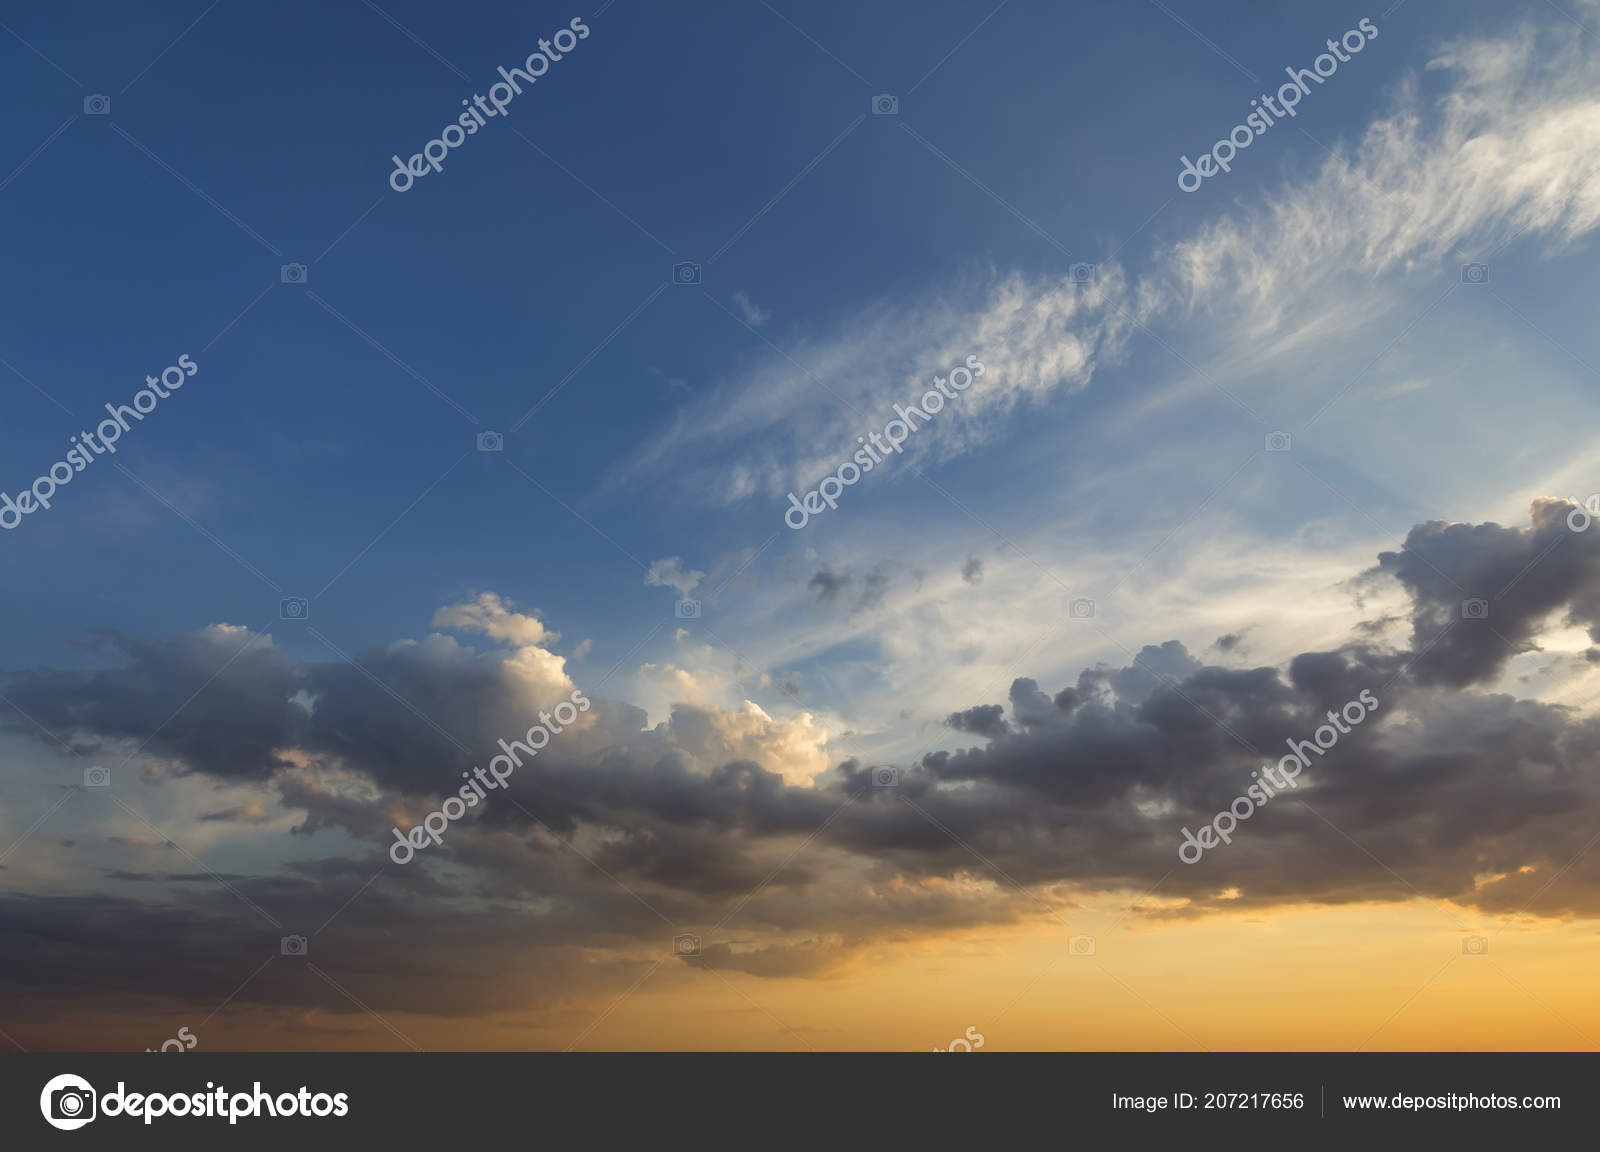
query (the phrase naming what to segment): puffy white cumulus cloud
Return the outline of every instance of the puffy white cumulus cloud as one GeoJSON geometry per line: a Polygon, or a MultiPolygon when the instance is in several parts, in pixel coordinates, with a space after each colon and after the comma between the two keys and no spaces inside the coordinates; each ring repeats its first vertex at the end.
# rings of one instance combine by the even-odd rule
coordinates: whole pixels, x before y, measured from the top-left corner
{"type": "MultiPolygon", "coordinates": [[[[694,671],[672,664],[644,664],[640,670],[640,680],[664,701],[669,718],[653,730],[668,737],[675,748],[693,757],[698,771],[709,771],[730,761],[749,761],[780,777],[788,785],[807,787],[830,767],[827,727],[810,711],[802,711],[786,718],[775,718],[750,699],[743,699],[720,669],[707,665],[694,671]],[[731,696],[739,702],[726,707],[718,702],[731,696]]],[[[763,683],[770,683],[770,677],[761,676],[763,683]]]]}
{"type": "Polygon", "coordinates": [[[646,663],[640,666],[639,673],[640,679],[665,693],[669,701],[682,701],[710,707],[713,695],[725,691],[726,685],[714,670],[704,670],[698,674],[673,664],[646,663]]]}
{"type": "Polygon", "coordinates": [[[471,601],[439,608],[433,616],[433,627],[455,631],[476,631],[495,639],[521,646],[546,646],[559,640],[559,634],[549,630],[537,616],[514,611],[510,602],[491,592],[483,592],[471,601]]]}
{"type": "Polygon", "coordinates": [[[670,730],[676,743],[709,767],[733,760],[749,760],[780,776],[788,785],[806,787],[830,768],[827,746],[828,732],[810,712],[802,712],[783,720],[775,719],[748,699],[738,709],[682,706],[674,707],[670,730]]]}
{"type": "MultiPolygon", "coordinates": [[[[561,638],[533,614],[516,612],[509,601],[491,592],[482,592],[472,601],[438,608],[433,617],[433,627],[461,631],[475,631],[512,645],[512,650],[501,658],[507,670],[519,676],[528,690],[530,703],[551,707],[575,687],[566,672],[564,659],[548,648],[561,638]]],[[[425,641],[440,658],[475,658],[475,654],[445,637],[431,636],[425,641]]]]}

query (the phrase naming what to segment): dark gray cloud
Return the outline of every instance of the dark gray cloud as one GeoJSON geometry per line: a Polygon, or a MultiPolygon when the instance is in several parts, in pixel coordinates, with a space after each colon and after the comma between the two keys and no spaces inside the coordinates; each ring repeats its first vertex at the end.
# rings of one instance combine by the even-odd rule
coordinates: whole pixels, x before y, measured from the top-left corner
{"type": "MultiPolygon", "coordinates": [[[[0,943],[0,1008],[66,995],[75,980],[111,995],[224,995],[268,942],[253,903],[288,925],[320,925],[381,869],[383,878],[337,917],[317,955],[359,974],[365,1001],[443,1015],[489,1011],[493,996],[470,987],[473,948],[587,988],[638,978],[631,960],[600,969],[575,960],[578,949],[668,949],[674,930],[708,932],[699,963],[771,976],[821,972],[877,939],[1033,915],[1047,886],[1159,891],[1190,902],[1163,915],[1296,903],[1445,898],[1498,914],[1600,912],[1600,860],[1586,857],[1600,794],[1600,720],[1494,690],[1507,661],[1554,621],[1600,629],[1600,533],[1567,533],[1564,503],[1539,502],[1527,527],[1421,524],[1361,580],[1393,580],[1412,597],[1410,644],[1391,649],[1372,638],[1296,656],[1282,667],[1226,668],[1204,664],[1175,640],[1145,647],[1124,667],[1091,667],[1063,686],[1016,678],[1004,702],[978,701],[947,720],[978,745],[926,753],[886,787],[869,764],[847,759],[806,789],[787,785],[772,766],[725,754],[716,712],[681,703],[657,726],[630,704],[596,699],[590,726],[570,732],[516,772],[511,788],[453,827],[447,845],[405,868],[385,867],[383,842],[398,814],[427,812],[473,764],[486,763],[497,739],[526,729],[526,685],[501,657],[438,639],[371,650],[348,662],[300,663],[231,629],[161,643],[112,638],[115,666],[89,671],[38,670],[14,675],[7,692],[25,711],[84,751],[150,738],[146,753],[177,766],[160,787],[196,787],[183,773],[261,786],[264,805],[304,813],[295,832],[345,854],[256,876],[230,869],[229,890],[171,857],[113,869],[106,895],[7,897],[0,943]],[[1178,863],[1179,829],[1208,822],[1271,764],[1365,690],[1379,707],[1217,849],[1193,867],[1178,863]],[[897,879],[997,878],[1005,881],[981,899],[897,879]],[[1490,601],[1488,619],[1459,619],[1462,587],[1490,601]],[[97,983],[91,971],[128,952],[130,961],[97,983]]],[[[326,985],[286,977],[242,994],[250,1003],[333,1007],[326,985]]],[[[248,804],[205,817],[239,837],[267,835],[248,804]]],[[[827,599],[849,579],[822,568],[810,582],[827,599]]],[[[116,837],[131,851],[150,852],[160,838],[116,837]]],[[[11,715],[0,724],[38,735],[11,715]]]]}
{"type": "Polygon", "coordinates": [[[834,600],[851,583],[852,577],[848,572],[837,572],[825,563],[813,575],[807,583],[807,587],[816,591],[818,602],[826,602],[834,600]]]}
{"type": "Polygon", "coordinates": [[[1431,521],[1412,528],[1401,551],[1381,553],[1376,571],[1397,580],[1412,594],[1412,648],[1418,655],[1413,672],[1419,683],[1463,686],[1489,679],[1517,653],[1530,650],[1538,630],[1559,613],[1562,622],[1587,628],[1592,639],[1600,643],[1600,532],[1573,533],[1566,521],[1573,506],[1565,501],[1542,499],[1533,503],[1530,528],[1507,528],[1494,523],[1472,525],[1431,521]]]}
{"type": "Polygon", "coordinates": [[[881,605],[887,593],[889,585],[889,576],[881,566],[874,566],[866,575],[863,582],[863,592],[855,607],[856,611],[864,611],[881,605]]]}

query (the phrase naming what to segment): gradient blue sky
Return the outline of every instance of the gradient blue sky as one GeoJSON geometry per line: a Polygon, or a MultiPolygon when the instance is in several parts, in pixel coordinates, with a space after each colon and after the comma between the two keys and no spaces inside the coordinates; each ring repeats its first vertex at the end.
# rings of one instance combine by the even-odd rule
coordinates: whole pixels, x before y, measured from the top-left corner
{"type": "MultiPolygon", "coordinates": [[[[642,446],[726,387],[784,366],[778,354],[831,343],[874,308],[923,308],[934,293],[976,300],[991,275],[1060,276],[1068,259],[1018,215],[1077,257],[1149,276],[1163,248],[1319,169],[1327,146],[1348,147],[1414,75],[1426,101],[1441,81],[1424,69],[1445,40],[1514,24],[1504,5],[1408,2],[1380,24],[1381,38],[1197,195],[1176,193],[1177,155],[1198,153],[1240,120],[1259,91],[1239,69],[1276,81],[1368,12],[1331,5],[1179,5],[1172,10],[1225,49],[1237,68],[1153,4],[1007,5],[974,32],[987,6],[821,4],[786,13],[838,61],[762,5],[611,6],[570,57],[405,196],[386,187],[390,153],[410,154],[571,13],[541,5],[386,6],[472,84],[360,2],[247,13],[222,3],[143,71],[207,6],[149,5],[135,22],[93,3],[31,6],[8,17],[7,136],[17,163],[66,126],[3,190],[15,274],[4,283],[7,414],[0,447],[14,492],[50,463],[85,419],[187,350],[203,366],[195,385],[127,438],[116,459],[290,595],[314,595],[421,496],[421,500],[313,605],[317,626],[348,647],[417,633],[434,606],[487,587],[535,609],[609,668],[673,607],[633,563],[678,554],[691,569],[768,540],[784,504],[763,494],[727,505],[664,457],[647,473],[630,469],[642,446]],[[494,456],[469,455],[477,429],[506,429],[565,378],[568,384],[494,456]],[[794,181],[705,271],[703,290],[664,285],[675,259],[705,262],[794,181]],[[336,318],[337,312],[477,418],[475,426],[336,318]],[[770,317],[757,336],[727,315],[737,291],[770,317]],[[900,117],[865,116],[876,92],[902,93],[900,117]],[[306,287],[280,284],[280,264],[311,263],[306,287]],[[79,115],[92,92],[112,97],[110,117],[79,115]]],[[[1128,428],[1128,412],[1187,379],[1184,363],[1137,333],[1081,396],[1054,390],[937,477],[974,515],[903,476],[852,490],[848,511],[772,544],[755,573],[801,546],[852,554],[884,525],[955,561],[1036,527],[1046,508],[1093,530],[1095,550],[1142,554],[1241,462],[1264,429],[1205,389],[1128,428]]],[[[1565,455],[1546,437],[1583,435],[1574,383],[1597,354],[1587,317],[1592,261],[1552,258],[1535,238],[1497,256],[1495,281],[1550,339],[1481,294],[1457,293],[1339,405],[1306,448],[1351,498],[1386,525],[1480,511],[1484,471],[1460,418],[1504,405],[1550,457],[1565,455]],[[1389,402],[1376,429],[1371,395],[1409,369],[1441,384],[1389,402]],[[1516,397],[1485,395],[1481,374],[1507,360],[1525,365],[1516,397]]],[[[121,473],[100,466],[2,543],[8,583],[28,596],[7,632],[11,663],[72,662],[65,640],[87,624],[165,633],[221,620],[259,627],[276,616],[279,594],[121,473]]],[[[1151,323],[1160,338],[1240,391],[1271,427],[1289,426],[1353,376],[1428,303],[1427,285],[1305,363],[1266,373],[1232,363],[1243,334],[1185,318],[1151,323]]],[[[1341,510],[1337,497],[1292,474],[1297,496],[1252,519],[1265,536],[1341,510]]],[[[1415,272],[1446,287],[1457,262],[1447,257],[1415,272]]],[[[947,366],[931,355],[899,366],[925,377],[947,366]]],[[[1246,499],[1266,462],[1256,462],[1230,495],[1246,499]]],[[[808,408],[837,406],[820,386],[800,395],[808,408]]],[[[759,460],[760,440],[723,448],[759,460]]],[[[1561,26],[1542,3],[1527,15],[1561,26]]]]}

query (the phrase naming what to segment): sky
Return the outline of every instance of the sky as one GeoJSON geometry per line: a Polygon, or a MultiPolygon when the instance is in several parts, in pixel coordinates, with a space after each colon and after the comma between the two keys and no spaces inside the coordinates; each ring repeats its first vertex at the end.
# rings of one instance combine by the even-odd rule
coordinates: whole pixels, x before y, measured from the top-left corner
{"type": "Polygon", "coordinates": [[[0,576],[9,594],[0,680],[0,1039],[19,1049],[145,1050],[188,1028],[204,1049],[931,1049],[977,1029],[986,1049],[1585,1049],[1600,1032],[1591,979],[1600,913],[1600,525],[1594,263],[1600,215],[1600,3],[1386,0],[1387,8],[1178,0],[549,5],[157,0],[140,8],[67,0],[5,7],[0,225],[15,274],[0,280],[0,576]]]}

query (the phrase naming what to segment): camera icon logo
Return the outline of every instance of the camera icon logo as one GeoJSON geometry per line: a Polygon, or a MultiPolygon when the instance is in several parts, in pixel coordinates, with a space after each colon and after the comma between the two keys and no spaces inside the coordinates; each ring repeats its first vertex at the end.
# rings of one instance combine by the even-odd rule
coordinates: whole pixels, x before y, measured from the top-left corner
{"type": "Polygon", "coordinates": [[[98,765],[94,765],[84,769],[84,787],[109,787],[111,782],[111,774],[108,768],[98,765]]]}
{"type": "Polygon", "coordinates": [[[477,451],[482,452],[498,452],[503,451],[504,437],[502,433],[489,431],[477,434],[477,451]]]}
{"type": "Polygon", "coordinates": [[[885,93],[873,97],[870,104],[872,114],[885,116],[898,114],[899,108],[899,101],[897,96],[885,93]]]}
{"type": "Polygon", "coordinates": [[[678,285],[696,285],[702,282],[702,269],[698,263],[685,261],[674,264],[672,274],[672,282],[678,285]]]}
{"type": "Polygon", "coordinates": [[[1473,956],[1488,955],[1490,939],[1480,936],[1469,936],[1462,939],[1462,951],[1464,955],[1473,956]]]}
{"type": "Polygon", "coordinates": [[[284,284],[300,285],[307,283],[308,269],[306,265],[299,263],[289,263],[281,266],[281,279],[284,284]]]}
{"type": "Polygon", "coordinates": [[[48,1081],[41,1092],[40,1105],[44,1119],[53,1127],[62,1130],[75,1130],[95,1119],[97,1112],[97,1092],[84,1078],[69,1074],[60,1074],[48,1081]]]}
{"type": "Polygon", "coordinates": [[[102,94],[90,94],[84,98],[83,105],[85,115],[109,115],[111,108],[110,98],[102,94]]]}
{"type": "Polygon", "coordinates": [[[700,955],[701,949],[701,939],[698,935],[688,934],[681,934],[673,937],[673,955],[681,957],[691,957],[700,955]]]}
{"type": "Polygon", "coordinates": [[[1073,956],[1092,956],[1096,954],[1096,937],[1085,935],[1078,935],[1069,939],[1069,953],[1073,956]]]}
{"type": "Polygon", "coordinates": [[[871,782],[874,787],[897,787],[899,782],[899,771],[897,767],[891,766],[879,766],[871,769],[871,782]]]}
{"type": "Polygon", "coordinates": [[[1265,450],[1269,452],[1287,452],[1291,450],[1292,444],[1292,439],[1289,433],[1281,431],[1275,431],[1267,434],[1265,438],[1265,450]]]}
{"type": "Polygon", "coordinates": [[[1461,606],[1461,619],[1487,619],[1489,615],[1489,601],[1475,598],[1463,600],[1461,606]]]}
{"type": "Polygon", "coordinates": [[[676,601],[675,610],[675,616],[680,619],[696,619],[701,617],[701,602],[697,600],[684,599],[676,601]]]}
{"type": "Polygon", "coordinates": [[[1093,263],[1077,262],[1068,266],[1068,279],[1071,283],[1078,284],[1093,283],[1097,278],[1097,265],[1093,263]]]}
{"type": "Polygon", "coordinates": [[[280,617],[285,620],[303,620],[308,618],[309,612],[309,602],[303,597],[290,597],[280,600],[280,617]]]}
{"type": "Polygon", "coordinates": [[[1087,598],[1078,598],[1069,603],[1069,618],[1076,619],[1086,619],[1095,617],[1095,601],[1087,598]]]}
{"type": "Polygon", "coordinates": [[[282,937],[280,942],[282,955],[293,957],[302,957],[308,954],[308,939],[302,935],[294,934],[282,937]]]}
{"type": "Polygon", "coordinates": [[[1461,283],[1471,285],[1484,285],[1490,283],[1490,269],[1488,264],[1475,262],[1461,265],[1461,283]]]}

